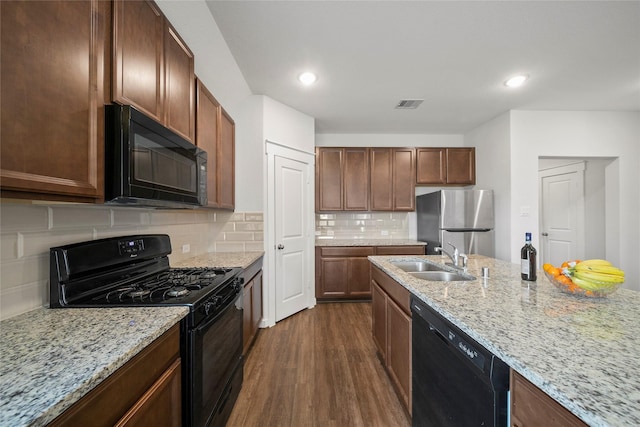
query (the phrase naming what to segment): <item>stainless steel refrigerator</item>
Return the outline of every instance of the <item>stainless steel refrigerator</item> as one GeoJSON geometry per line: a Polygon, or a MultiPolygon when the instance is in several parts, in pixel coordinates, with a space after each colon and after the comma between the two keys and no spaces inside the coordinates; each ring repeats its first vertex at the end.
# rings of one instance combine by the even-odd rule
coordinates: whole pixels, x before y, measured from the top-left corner
{"type": "Polygon", "coordinates": [[[435,192],[422,195],[416,197],[417,226],[417,234],[418,240],[427,243],[427,254],[435,254],[434,247],[441,246],[450,253],[451,247],[448,243],[455,245],[461,253],[470,254],[479,254],[491,257],[495,256],[493,191],[489,190],[440,190],[435,192]]]}

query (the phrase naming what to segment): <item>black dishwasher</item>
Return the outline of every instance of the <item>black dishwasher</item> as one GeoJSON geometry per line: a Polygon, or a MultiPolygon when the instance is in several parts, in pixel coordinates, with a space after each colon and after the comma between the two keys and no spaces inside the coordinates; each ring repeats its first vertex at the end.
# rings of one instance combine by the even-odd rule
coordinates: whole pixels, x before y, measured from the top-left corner
{"type": "Polygon", "coordinates": [[[507,426],[507,417],[509,378],[509,369],[506,364],[418,299],[413,296],[411,301],[412,319],[412,425],[422,427],[433,426],[442,427],[491,426],[498,427],[507,426]]]}

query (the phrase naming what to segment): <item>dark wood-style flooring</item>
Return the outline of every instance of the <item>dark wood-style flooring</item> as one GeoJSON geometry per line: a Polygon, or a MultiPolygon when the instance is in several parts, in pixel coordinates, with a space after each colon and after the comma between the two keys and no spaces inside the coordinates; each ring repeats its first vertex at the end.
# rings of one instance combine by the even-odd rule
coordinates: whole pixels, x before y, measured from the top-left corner
{"type": "Polygon", "coordinates": [[[277,323],[274,327],[260,330],[256,340],[245,361],[243,386],[227,425],[231,427],[252,426],[332,426],[339,427],[362,426],[409,427],[410,422],[377,356],[371,332],[371,303],[328,303],[318,305],[312,309],[303,311],[277,323]]]}

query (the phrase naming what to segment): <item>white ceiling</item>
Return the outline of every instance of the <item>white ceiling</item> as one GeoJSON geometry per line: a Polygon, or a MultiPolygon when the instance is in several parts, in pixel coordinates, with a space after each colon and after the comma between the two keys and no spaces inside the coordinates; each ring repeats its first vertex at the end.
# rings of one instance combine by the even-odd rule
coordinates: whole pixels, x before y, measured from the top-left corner
{"type": "Polygon", "coordinates": [[[206,0],[211,12],[253,93],[266,95],[315,118],[317,133],[421,133],[434,134],[463,133],[511,109],[532,110],[603,110],[640,111],[640,1],[239,1],[206,0]],[[531,75],[528,84],[518,90],[506,88],[503,83],[509,76],[523,72],[531,75]],[[313,87],[302,87],[295,78],[304,70],[314,70],[320,79],[313,87]],[[402,99],[425,99],[417,110],[395,110],[395,105],[402,99]]]}

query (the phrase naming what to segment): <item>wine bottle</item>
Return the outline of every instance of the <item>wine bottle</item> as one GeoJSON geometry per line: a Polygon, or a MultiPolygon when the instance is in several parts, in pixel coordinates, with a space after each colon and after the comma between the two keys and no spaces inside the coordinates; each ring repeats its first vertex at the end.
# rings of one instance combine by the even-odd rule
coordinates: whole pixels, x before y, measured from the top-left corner
{"type": "Polygon", "coordinates": [[[537,264],[536,257],[537,253],[536,249],[532,246],[531,241],[531,233],[525,233],[525,244],[521,250],[521,276],[522,280],[532,281],[536,281],[537,277],[536,271],[537,269],[537,264]]]}

